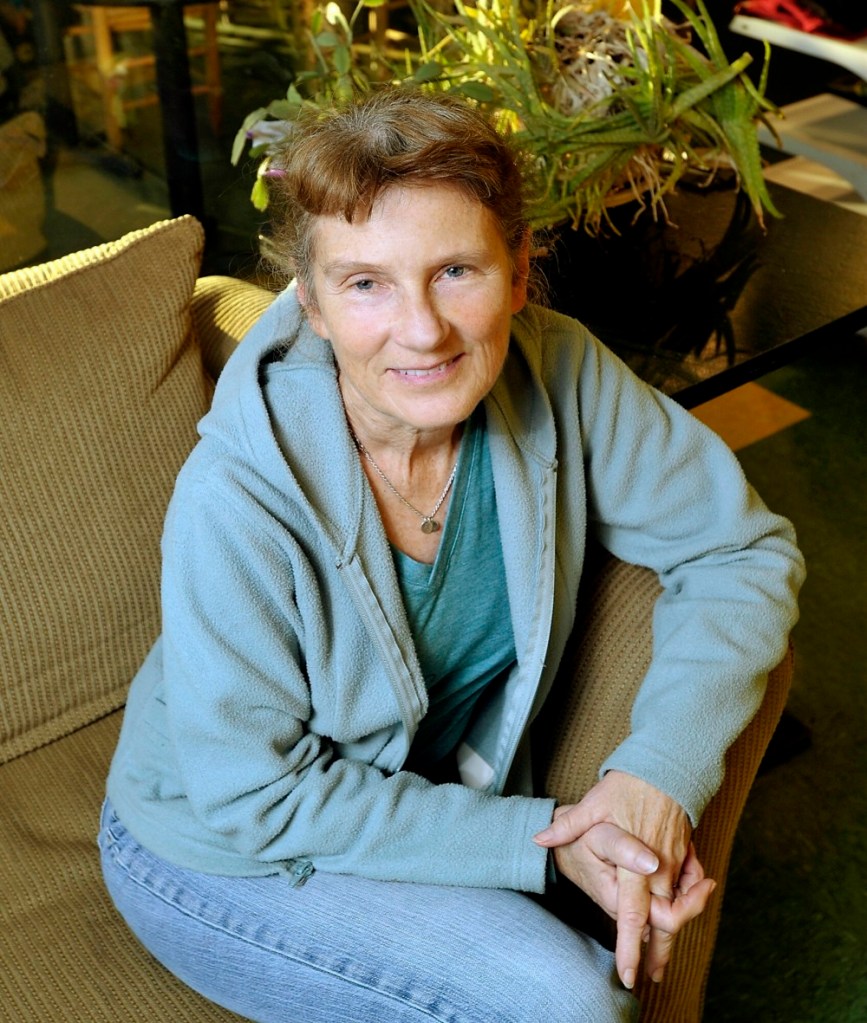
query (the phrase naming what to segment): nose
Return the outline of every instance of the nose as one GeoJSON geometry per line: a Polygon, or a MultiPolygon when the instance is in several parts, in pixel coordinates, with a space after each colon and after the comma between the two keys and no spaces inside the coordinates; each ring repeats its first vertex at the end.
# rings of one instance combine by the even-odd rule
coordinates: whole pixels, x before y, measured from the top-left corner
{"type": "Polygon", "coordinates": [[[397,320],[395,324],[397,339],[405,347],[420,351],[436,350],[448,334],[448,321],[429,289],[422,287],[404,293],[401,298],[397,320]]]}

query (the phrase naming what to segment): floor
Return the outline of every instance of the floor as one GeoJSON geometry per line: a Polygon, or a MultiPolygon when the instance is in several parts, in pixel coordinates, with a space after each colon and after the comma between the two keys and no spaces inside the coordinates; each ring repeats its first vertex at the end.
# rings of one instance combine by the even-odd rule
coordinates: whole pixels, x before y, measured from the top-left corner
{"type": "MultiPolygon", "coordinates": [[[[867,1016],[867,648],[863,631],[867,614],[867,511],[867,337],[856,335],[821,353],[804,359],[695,410],[698,417],[720,433],[737,452],[747,474],[767,502],[794,521],[807,562],[809,576],[801,597],[801,620],[795,630],[796,673],[788,708],[788,738],[800,752],[762,774],[752,791],[736,841],[703,1023],[865,1023],[867,1016]]],[[[867,203],[843,181],[817,164],[798,158],[771,167],[769,177],[867,214],[867,203]]]]}
{"type": "Polygon", "coordinates": [[[711,975],[704,1023],[863,1023],[867,1018],[867,669],[864,629],[867,594],[863,568],[867,565],[867,450],[863,441],[867,433],[867,341],[858,335],[832,349],[778,371],[761,381],[771,414],[793,422],[740,448],[739,456],[748,475],[771,506],[793,519],[808,564],[808,579],[802,594],[801,621],[795,631],[796,673],[788,711],[810,732],[810,747],[763,774],[754,786],[736,841],[717,950],[711,975]]]}

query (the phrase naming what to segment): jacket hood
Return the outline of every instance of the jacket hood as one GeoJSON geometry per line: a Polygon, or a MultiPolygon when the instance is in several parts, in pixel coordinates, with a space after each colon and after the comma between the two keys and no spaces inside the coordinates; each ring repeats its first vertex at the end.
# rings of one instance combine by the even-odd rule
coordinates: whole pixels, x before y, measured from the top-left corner
{"type": "MultiPolygon", "coordinates": [[[[258,487],[274,486],[310,515],[329,537],[342,558],[349,558],[361,546],[369,553],[382,545],[384,535],[378,515],[363,516],[365,502],[371,500],[343,412],[332,348],[307,323],[293,283],[278,296],[243,339],[221,372],[210,411],[198,425],[204,442],[215,441],[259,476],[258,487]]],[[[528,340],[538,336],[538,309],[530,307],[513,319],[512,340],[504,369],[485,401],[495,462],[502,445],[519,447],[533,463],[554,465],[557,445],[546,392],[542,384],[544,349],[528,340]]]]}
{"type": "MultiPolygon", "coordinates": [[[[262,366],[276,360],[285,352],[298,346],[327,348],[327,344],[317,337],[306,323],[293,283],[278,295],[241,341],[224,366],[217,383],[210,411],[199,423],[199,433],[204,438],[213,437],[244,455],[273,456],[272,443],[264,440],[270,432],[268,411],[262,395],[261,378],[262,366]]],[[[327,353],[323,349],[319,357],[322,362],[327,362],[327,353]]]]}
{"type": "Polygon", "coordinates": [[[220,374],[210,411],[199,423],[199,432],[205,443],[215,442],[258,476],[258,487],[275,487],[296,505],[304,508],[343,556],[349,556],[357,544],[365,490],[336,384],[337,372],[331,346],[309,327],[292,284],[278,296],[242,340],[220,374]]]}

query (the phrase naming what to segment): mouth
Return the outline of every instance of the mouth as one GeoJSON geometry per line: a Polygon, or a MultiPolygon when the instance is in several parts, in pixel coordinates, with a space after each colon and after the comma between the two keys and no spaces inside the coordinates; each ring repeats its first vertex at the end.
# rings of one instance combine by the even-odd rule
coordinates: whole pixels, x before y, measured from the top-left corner
{"type": "Polygon", "coordinates": [[[438,378],[447,373],[451,367],[455,365],[461,356],[457,356],[427,368],[405,368],[407,369],[395,368],[393,371],[400,377],[409,380],[425,381],[438,378]]]}

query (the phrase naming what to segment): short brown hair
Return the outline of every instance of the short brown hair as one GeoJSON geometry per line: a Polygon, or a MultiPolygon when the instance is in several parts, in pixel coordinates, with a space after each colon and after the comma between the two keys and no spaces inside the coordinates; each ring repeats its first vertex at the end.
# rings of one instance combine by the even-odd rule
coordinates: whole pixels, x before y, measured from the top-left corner
{"type": "Polygon", "coordinates": [[[492,211],[511,255],[516,256],[528,232],[519,162],[509,143],[480,112],[461,99],[445,93],[427,93],[405,86],[384,87],[356,102],[303,113],[285,140],[274,151],[272,166],[277,172],[269,187],[276,216],[272,227],[271,256],[310,290],[310,282],[314,223],[317,216],[341,215],[350,222],[359,216],[368,216],[378,196],[391,185],[413,186],[441,180],[453,184],[492,211]]]}

